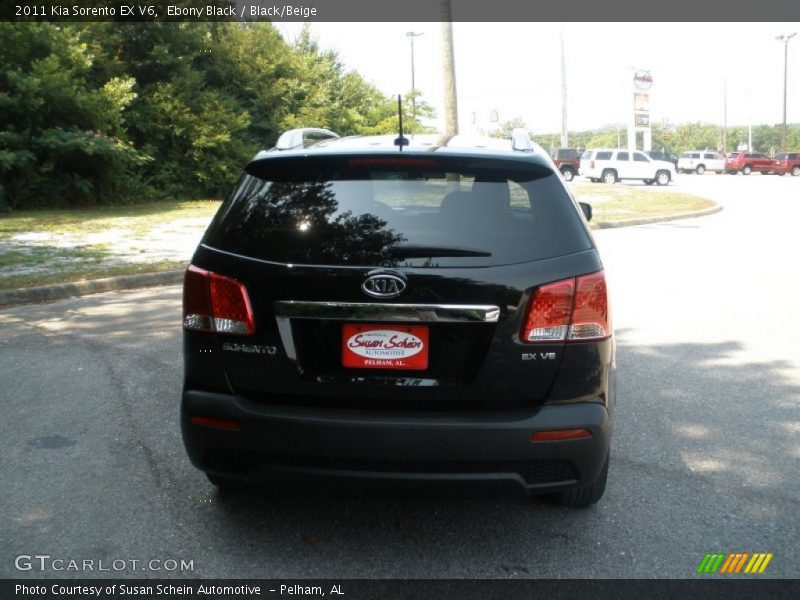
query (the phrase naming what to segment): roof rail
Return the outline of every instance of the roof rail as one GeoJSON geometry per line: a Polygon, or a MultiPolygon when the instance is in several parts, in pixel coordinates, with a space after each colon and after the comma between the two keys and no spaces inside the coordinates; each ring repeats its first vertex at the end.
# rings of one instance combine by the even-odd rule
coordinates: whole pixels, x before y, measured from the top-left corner
{"type": "Polygon", "coordinates": [[[516,151],[521,151],[530,152],[534,150],[534,145],[525,129],[521,128],[514,128],[511,135],[512,143],[512,149],[516,151]]]}
{"type": "Polygon", "coordinates": [[[329,130],[320,128],[299,128],[284,132],[279,138],[275,147],[278,150],[288,150],[305,147],[308,140],[314,143],[327,139],[339,139],[339,135],[329,130]]]}

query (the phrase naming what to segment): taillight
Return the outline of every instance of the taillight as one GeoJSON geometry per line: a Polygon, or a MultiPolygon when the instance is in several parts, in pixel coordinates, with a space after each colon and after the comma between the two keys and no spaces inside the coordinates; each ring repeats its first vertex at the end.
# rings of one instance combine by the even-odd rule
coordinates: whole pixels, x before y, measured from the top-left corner
{"type": "Polygon", "coordinates": [[[592,169],[596,168],[595,167],[595,161],[593,160],[591,160],[589,164],[589,168],[592,169]]]}
{"type": "Polygon", "coordinates": [[[190,264],[185,274],[183,300],[183,327],[187,330],[246,335],[252,335],[255,331],[253,312],[245,286],[234,279],[206,271],[190,264]]]}
{"type": "Polygon", "coordinates": [[[574,280],[573,278],[538,287],[530,302],[527,317],[522,334],[522,340],[528,342],[539,342],[562,341],[566,338],[573,305],[574,293],[574,280]]]}
{"type": "Polygon", "coordinates": [[[531,343],[541,343],[571,341],[587,341],[605,339],[611,335],[611,329],[607,290],[604,273],[601,271],[590,275],[566,279],[539,287],[531,298],[521,334],[521,341],[531,343]]]}

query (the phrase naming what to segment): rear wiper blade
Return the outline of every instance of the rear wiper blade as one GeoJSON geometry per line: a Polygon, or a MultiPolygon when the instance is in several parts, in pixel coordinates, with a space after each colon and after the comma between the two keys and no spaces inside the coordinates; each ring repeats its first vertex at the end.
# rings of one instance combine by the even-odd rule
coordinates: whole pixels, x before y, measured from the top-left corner
{"type": "Polygon", "coordinates": [[[391,255],[399,257],[406,258],[441,257],[489,257],[492,253],[482,250],[460,247],[441,246],[410,244],[405,244],[388,249],[391,255]]]}

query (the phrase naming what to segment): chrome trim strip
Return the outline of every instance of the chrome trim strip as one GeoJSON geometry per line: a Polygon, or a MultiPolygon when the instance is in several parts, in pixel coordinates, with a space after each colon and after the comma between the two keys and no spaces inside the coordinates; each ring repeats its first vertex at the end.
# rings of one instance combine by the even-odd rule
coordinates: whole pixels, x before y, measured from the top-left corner
{"type": "Polygon", "coordinates": [[[343,319],[357,321],[402,322],[499,322],[500,307],[491,305],[451,305],[429,304],[361,303],[336,302],[293,301],[276,301],[273,306],[280,330],[282,320],[293,318],[318,319],[343,319]]]}
{"type": "Polygon", "coordinates": [[[291,361],[296,362],[297,358],[296,349],[293,340],[290,318],[282,317],[276,317],[279,334],[283,344],[286,355],[291,361]]]}

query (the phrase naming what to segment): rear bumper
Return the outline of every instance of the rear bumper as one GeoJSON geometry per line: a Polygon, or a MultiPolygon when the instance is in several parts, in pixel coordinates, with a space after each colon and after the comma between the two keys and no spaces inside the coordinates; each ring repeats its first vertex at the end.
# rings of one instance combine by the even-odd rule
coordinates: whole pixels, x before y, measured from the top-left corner
{"type": "Polygon", "coordinates": [[[599,402],[544,406],[524,411],[444,413],[368,411],[262,405],[237,396],[190,390],[183,393],[181,418],[184,442],[192,463],[205,472],[251,482],[276,481],[298,484],[351,483],[404,486],[505,488],[508,492],[538,493],[553,492],[591,483],[599,475],[610,446],[611,422],[607,408],[599,402]],[[535,431],[584,428],[592,432],[590,437],[560,442],[530,442],[535,431]],[[229,431],[190,423],[195,415],[238,422],[239,431],[229,431]]]}

